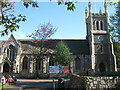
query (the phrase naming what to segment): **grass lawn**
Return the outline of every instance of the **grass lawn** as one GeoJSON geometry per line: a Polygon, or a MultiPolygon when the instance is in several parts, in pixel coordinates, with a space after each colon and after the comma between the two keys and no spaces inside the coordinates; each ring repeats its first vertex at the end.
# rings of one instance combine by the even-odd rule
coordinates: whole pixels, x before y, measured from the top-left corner
{"type": "MultiPolygon", "coordinates": [[[[9,88],[13,86],[11,85],[5,84],[4,83],[3,88],[9,88]]],[[[2,87],[2,83],[0,83],[0,90],[2,87]]]]}

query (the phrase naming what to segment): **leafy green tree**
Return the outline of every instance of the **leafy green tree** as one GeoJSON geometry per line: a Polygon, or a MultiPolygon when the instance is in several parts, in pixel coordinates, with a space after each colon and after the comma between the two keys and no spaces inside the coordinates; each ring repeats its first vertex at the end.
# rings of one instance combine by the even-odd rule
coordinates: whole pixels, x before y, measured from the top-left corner
{"type": "MultiPolygon", "coordinates": [[[[0,25],[2,25],[2,30],[0,30],[0,35],[3,36],[6,34],[7,36],[9,32],[17,31],[16,30],[20,28],[19,23],[22,21],[26,21],[27,19],[25,18],[27,17],[20,14],[17,16],[12,12],[14,12],[14,8],[15,2],[9,2],[9,0],[1,0],[0,3],[0,25]]],[[[23,3],[23,7],[24,5],[27,9],[29,6],[35,7],[39,7],[37,1],[36,3],[37,0],[36,1],[32,0],[21,0],[23,3]]],[[[63,4],[67,6],[67,10],[72,10],[72,12],[75,8],[74,2],[67,2],[69,1],[64,2],[64,0],[58,0],[58,5],[59,5],[63,4]]]]}
{"type": "MultiPolygon", "coordinates": [[[[2,30],[0,30],[0,35],[3,36],[6,34],[7,36],[9,32],[12,32],[17,30],[18,28],[19,30],[19,22],[24,21],[26,21],[26,16],[20,15],[22,14],[16,15],[14,14],[15,2],[9,2],[9,0],[1,0],[0,3],[0,25],[2,26],[2,30]]],[[[33,7],[38,7],[38,4],[35,2],[23,2],[23,4],[27,9],[31,4],[32,6],[33,7]]]]}
{"type": "Polygon", "coordinates": [[[120,68],[120,2],[116,5],[118,6],[114,5],[116,6],[116,11],[114,15],[110,16],[110,30],[113,41],[114,49],[115,49],[115,53],[117,61],[117,67],[120,68]]]}
{"type": "MultiPolygon", "coordinates": [[[[116,7],[116,11],[114,15],[110,16],[110,27],[111,35],[114,41],[116,42],[120,42],[120,6],[117,5],[116,7]]],[[[119,3],[120,5],[120,2],[119,3]]]]}
{"type": "Polygon", "coordinates": [[[70,65],[71,61],[73,61],[74,58],[73,58],[72,54],[69,49],[66,43],[62,41],[60,43],[59,41],[57,45],[56,46],[56,50],[55,59],[55,63],[56,61],[59,65],[63,66],[70,65]]]}
{"type": "Polygon", "coordinates": [[[104,0],[109,2],[108,3],[108,4],[113,5],[119,4],[118,3],[120,0],[116,1],[110,0],[104,0]]]}
{"type": "Polygon", "coordinates": [[[120,43],[116,42],[114,42],[113,45],[114,45],[115,53],[117,60],[117,67],[120,68],[120,43]]]}
{"type": "MultiPolygon", "coordinates": [[[[16,15],[13,13],[14,11],[15,6],[14,8],[15,1],[13,4],[13,2],[9,2],[9,0],[0,0],[0,25],[2,25],[2,30],[0,30],[0,35],[3,36],[9,34],[9,32],[17,31],[16,30],[20,28],[19,23],[22,21],[26,21],[26,19],[27,21],[26,16],[20,14],[16,15]]],[[[57,4],[60,5],[64,4],[67,8],[67,10],[74,11],[76,7],[75,5],[77,2],[77,0],[70,1],[68,0],[57,0],[57,4]]],[[[39,0],[20,0],[23,2],[23,6],[27,8],[30,6],[35,7],[39,7],[38,3],[37,1],[39,0]]],[[[110,2],[108,3],[111,4],[115,4],[118,2],[111,2],[111,0],[105,0],[110,2]]],[[[53,0],[49,0],[51,1],[53,0]]]]}
{"type": "Polygon", "coordinates": [[[74,11],[76,7],[75,4],[77,1],[72,2],[63,0],[58,0],[58,5],[59,5],[63,4],[67,6],[67,10],[74,11]]]}

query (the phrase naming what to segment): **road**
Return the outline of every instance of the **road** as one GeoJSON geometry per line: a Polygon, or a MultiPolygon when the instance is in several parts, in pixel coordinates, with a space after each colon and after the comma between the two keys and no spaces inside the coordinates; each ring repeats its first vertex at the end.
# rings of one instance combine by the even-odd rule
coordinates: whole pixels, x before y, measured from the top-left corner
{"type": "MultiPolygon", "coordinates": [[[[57,90],[54,88],[58,88],[58,80],[54,80],[54,83],[52,79],[50,80],[25,80],[21,79],[20,81],[19,79],[15,86],[16,87],[22,87],[23,90],[57,90]]],[[[68,78],[66,81],[65,79],[65,85],[64,83],[65,87],[66,88],[67,88],[69,83],[69,82],[68,78]]]]}

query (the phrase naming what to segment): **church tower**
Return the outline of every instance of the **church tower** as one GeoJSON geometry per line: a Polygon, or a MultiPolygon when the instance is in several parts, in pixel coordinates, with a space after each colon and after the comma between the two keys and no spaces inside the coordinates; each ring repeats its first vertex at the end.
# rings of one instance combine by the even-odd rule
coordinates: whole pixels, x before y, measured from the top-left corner
{"type": "Polygon", "coordinates": [[[116,59],[113,48],[113,44],[111,38],[109,34],[108,25],[108,11],[106,1],[104,4],[105,12],[103,13],[100,9],[99,13],[93,13],[92,11],[92,7],[91,2],[90,1],[88,5],[89,9],[89,12],[86,8],[85,15],[86,13],[86,22],[87,34],[86,39],[88,40],[90,49],[91,65],[91,70],[95,72],[106,72],[117,71],[116,63],[116,59]]]}

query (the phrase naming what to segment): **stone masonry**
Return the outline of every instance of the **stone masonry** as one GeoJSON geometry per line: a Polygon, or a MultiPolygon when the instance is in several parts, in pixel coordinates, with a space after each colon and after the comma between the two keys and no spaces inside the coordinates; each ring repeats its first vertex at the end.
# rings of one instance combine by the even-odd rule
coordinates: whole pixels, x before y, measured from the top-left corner
{"type": "Polygon", "coordinates": [[[96,90],[102,90],[105,89],[103,90],[110,89],[119,89],[120,83],[120,77],[116,76],[115,77],[111,76],[110,77],[108,76],[80,76],[72,75],[70,81],[71,81],[71,85],[70,88],[76,88],[80,89],[93,90],[93,89],[96,90]]]}

